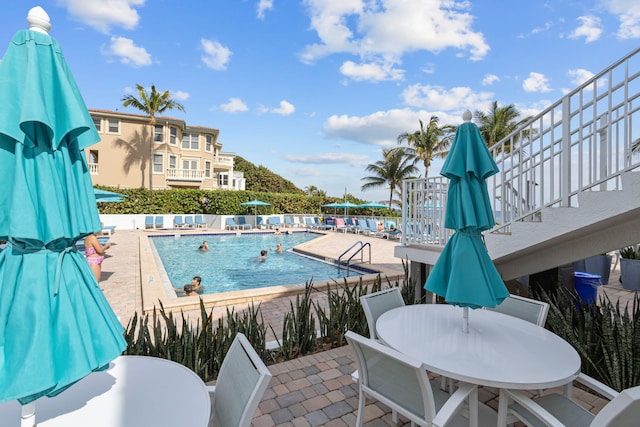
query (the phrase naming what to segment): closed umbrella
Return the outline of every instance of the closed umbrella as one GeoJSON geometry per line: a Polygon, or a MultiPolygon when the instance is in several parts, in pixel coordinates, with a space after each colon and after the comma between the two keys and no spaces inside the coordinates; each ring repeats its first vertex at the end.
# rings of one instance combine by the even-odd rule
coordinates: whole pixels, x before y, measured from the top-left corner
{"type": "Polygon", "coordinates": [[[463,331],[468,333],[468,308],[495,307],[510,294],[488,254],[481,232],[492,228],[495,223],[485,180],[499,171],[476,125],[470,122],[471,114],[468,110],[464,116],[465,123],[458,127],[452,147],[442,168],[441,174],[450,180],[445,218],[445,227],[456,231],[445,246],[425,284],[424,288],[443,297],[450,304],[464,307],[463,331]]]}
{"type": "Polygon", "coordinates": [[[126,347],[122,327],[111,309],[82,254],[75,249],[75,242],[101,229],[100,222],[84,149],[99,140],[99,136],[58,45],[46,32],[50,27],[47,13],[39,7],[30,10],[28,20],[34,30],[23,30],[15,34],[0,64],[0,121],[0,182],[4,183],[0,197],[0,240],[7,240],[10,246],[0,253],[0,402],[17,399],[23,404],[23,411],[33,426],[33,402],[41,396],[52,396],[118,357],[126,347]]]}

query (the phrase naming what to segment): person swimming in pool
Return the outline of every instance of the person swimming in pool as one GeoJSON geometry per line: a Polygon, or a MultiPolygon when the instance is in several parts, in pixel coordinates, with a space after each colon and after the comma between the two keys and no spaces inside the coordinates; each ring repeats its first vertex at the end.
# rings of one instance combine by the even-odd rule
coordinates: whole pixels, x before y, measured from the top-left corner
{"type": "Polygon", "coordinates": [[[266,250],[261,250],[260,254],[257,260],[261,262],[262,262],[266,261],[268,253],[268,251],[266,250]]]}
{"type": "Polygon", "coordinates": [[[203,293],[204,289],[201,283],[201,276],[194,276],[190,284],[186,284],[183,288],[174,288],[177,294],[183,294],[187,296],[199,295],[203,293]]]}
{"type": "Polygon", "coordinates": [[[282,253],[283,251],[282,245],[281,243],[277,243],[276,249],[276,253],[282,253]]]}
{"type": "Polygon", "coordinates": [[[199,246],[198,250],[202,252],[205,252],[209,250],[209,247],[207,241],[203,241],[203,243],[199,246]]]}

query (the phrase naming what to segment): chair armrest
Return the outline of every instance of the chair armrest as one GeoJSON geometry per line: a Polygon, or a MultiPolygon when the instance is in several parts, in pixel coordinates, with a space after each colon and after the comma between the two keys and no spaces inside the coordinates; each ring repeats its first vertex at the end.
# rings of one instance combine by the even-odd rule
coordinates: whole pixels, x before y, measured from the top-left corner
{"type": "Polygon", "coordinates": [[[471,384],[460,382],[456,390],[447,400],[437,413],[432,422],[433,425],[442,426],[446,425],[450,419],[454,416],[469,397],[472,397],[469,407],[475,404],[477,408],[477,386],[471,384]],[[476,393],[474,398],[471,394],[476,393]]]}
{"type": "Polygon", "coordinates": [[[506,393],[506,395],[527,410],[534,416],[550,427],[567,427],[545,409],[529,397],[524,393],[519,391],[503,389],[502,392],[506,393]]]}
{"type": "Polygon", "coordinates": [[[216,386],[214,385],[210,385],[212,386],[206,386],[206,390],[210,393],[208,394],[214,394],[215,392],[216,386]]]}
{"type": "Polygon", "coordinates": [[[599,381],[581,372],[576,379],[577,382],[604,396],[610,400],[612,400],[620,394],[620,393],[599,381]]]}

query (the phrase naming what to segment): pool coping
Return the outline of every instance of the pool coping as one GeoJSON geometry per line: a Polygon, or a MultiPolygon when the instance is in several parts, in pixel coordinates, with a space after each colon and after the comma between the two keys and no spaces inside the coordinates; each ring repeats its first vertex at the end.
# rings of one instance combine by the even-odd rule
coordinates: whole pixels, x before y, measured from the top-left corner
{"type": "MultiPolygon", "coordinates": [[[[241,232],[215,231],[186,232],[181,230],[171,230],[171,233],[161,232],[151,232],[143,234],[139,238],[140,271],[142,308],[143,313],[149,313],[158,308],[160,302],[167,312],[189,311],[200,309],[200,298],[206,308],[241,304],[292,296],[304,293],[306,283],[292,284],[195,296],[177,297],[172,289],[167,289],[167,280],[165,270],[159,268],[155,256],[155,251],[151,246],[150,237],[156,236],[185,235],[191,236],[198,235],[205,236],[236,233],[244,234],[265,233],[265,230],[246,230],[241,232]]],[[[349,277],[338,281],[342,284],[346,282],[348,286],[358,285],[361,279],[364,284],[372,284],[379,275],[385,280],[393,281],[403,277],[404,273],[397,270],[374,264],[359,265],[355,264],[355,268],[361,267],[371,272],[362,275],[349,277]]],[[[330,239],[335,232],[313,232],[322,236],[296,246],[292,250],[300,254],[332,263],[337,264],[337,260],[310,247],[312,242],[318,243],[319,239],[330,239]]],[[[313,281],[313,287],[322,290],[326,289],[326,285],[333,285],[337,283],[335,279],[313,281]]],[[[293,232],[303,232],[306,230],[298,229],[293,232]]]]}

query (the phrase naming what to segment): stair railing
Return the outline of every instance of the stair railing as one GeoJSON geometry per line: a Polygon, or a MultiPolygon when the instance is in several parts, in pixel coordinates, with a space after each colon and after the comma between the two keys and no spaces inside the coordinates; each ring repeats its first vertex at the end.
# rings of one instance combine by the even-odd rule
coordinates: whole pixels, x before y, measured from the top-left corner
{"type": "Polygon", "coordinates": [[[364,243],[361,241],[357,241],[339,256],[337,262],[339,270],[344,266],[346,266],[347,274],[348,274],[350,270],[351,262],[356,255],[360,254],[360,263],[364,263],[363,252],[364,254],[364,248],[368,246],[368,263],[371,264],[371,244],[368,242],[364,243]],[[342,257],[348,254],[352,249],[357,248],[346,261],[342,261],[342,257]]]}

